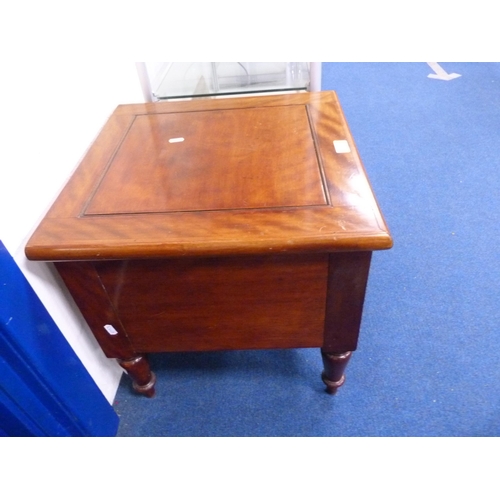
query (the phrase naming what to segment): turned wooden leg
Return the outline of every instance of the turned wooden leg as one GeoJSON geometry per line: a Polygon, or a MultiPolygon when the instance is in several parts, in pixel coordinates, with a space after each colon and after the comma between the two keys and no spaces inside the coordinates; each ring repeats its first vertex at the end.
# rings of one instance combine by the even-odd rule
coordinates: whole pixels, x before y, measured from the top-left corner
{"type": "Polygon", "coordinates": [[[323,359],[324,370],[322,373],[322,379],[326,386],[326,392],[332,395],[336,393],[338,388],[343,385],[345,378],[344,372],[352,353],[350,351],[338,354],[325,352],[321,349],[322,361],[323,359]]]}
{"type": "Polygon", "coordinates": [[[356,350],[361,322],[365,294],[371,258],[371,252],[347,252],[330,254],[329,259],[328,284],[325,322],[324,339],[321,351],[324,368],[322,378],[327,387],[327,392],[334,395],[337,390],[344,382],[344,371],[353,351],[356,350]]]}
{"type": "Polygon", "coordinates": [[[133,381],[133,389],[137,392],[151,398],[155,395],[155,386],[156,378],[155,374],[151,372],[148,360],[142,356],[137,356],[131,359],[125,360],[118,359],[118,362],[122,368],[124,368],[133,381]]]}

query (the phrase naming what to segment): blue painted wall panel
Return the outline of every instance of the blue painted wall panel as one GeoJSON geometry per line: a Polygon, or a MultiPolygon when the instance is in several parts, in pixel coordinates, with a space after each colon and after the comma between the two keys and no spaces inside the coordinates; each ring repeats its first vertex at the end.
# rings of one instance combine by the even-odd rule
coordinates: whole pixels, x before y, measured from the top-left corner
{"type": "Polygon", "coordinates": [[[65,339],[10,255],[0,241],[0,435],[67,436],[115,436],[118,426],[118,417],[65,339]]]}

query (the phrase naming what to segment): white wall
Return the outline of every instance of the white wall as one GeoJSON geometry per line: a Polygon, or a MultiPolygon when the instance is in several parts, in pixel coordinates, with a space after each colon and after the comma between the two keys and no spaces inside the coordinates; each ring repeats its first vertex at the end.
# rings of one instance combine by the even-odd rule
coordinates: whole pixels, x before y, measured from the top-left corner
{"type": "Polygon", "coordinates": [[[67,59],[59,63],[49,63],[44,60],[21,61],[8,67],[4,66],[0,94],[0,238],[12,255],[68,341],[108,400],[113,401],[122,371],[115,362],[105,357],[51,265],[40,262],[28,262],[24,254],[24,247],[29,237],[116,106],[120,104],[144,101],[134,62],[95,61],[82,61],[67,59]]]}

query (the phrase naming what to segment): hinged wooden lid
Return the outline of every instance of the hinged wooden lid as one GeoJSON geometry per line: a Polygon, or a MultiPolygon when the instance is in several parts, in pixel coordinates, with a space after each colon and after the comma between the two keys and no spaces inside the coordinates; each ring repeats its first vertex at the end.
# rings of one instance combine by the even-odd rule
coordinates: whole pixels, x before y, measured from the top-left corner
{"type": "Polygon", "coordinates": [[[26,246],[27,258],[38,260],[109,259],[320,251],[376,250],[390,248],[392,241],[376,202],[334,92],[322,92],[253,97],[184,101],[118,106],[78,168],[26,246]]]}

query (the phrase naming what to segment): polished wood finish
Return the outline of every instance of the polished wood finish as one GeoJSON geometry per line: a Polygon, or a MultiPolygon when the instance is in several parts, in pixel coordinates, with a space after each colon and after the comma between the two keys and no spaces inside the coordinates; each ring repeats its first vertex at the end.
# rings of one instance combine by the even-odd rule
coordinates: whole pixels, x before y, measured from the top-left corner
{"type": "Polygon", "coordinates": [[[352,252],[350,253],[333,253],[329,254],[328,293],[324,330],[324,338],[322,346],[325,351],[339,353],[356,350],[359,332],[371,258],[371,252],[352,252]]]}
{"type": "Polygon", "coordinates": [[[26,254],[32,260],[79,260],[159,258],[189,256],[266,254],[270,252],[317,252],[379,250],[391,248],[392,240],[376,203],[334,91],[271,96],[124,105],[118,107],[27,245],[26,254]],[[333,140],[345,140],[350,146],[350,153],[335,153],[333,140]],[[182,136],[183,142],[169,143],[182,136]],[[248,124],[249,117],[258,121],[248,124]]]}
{"type": "Polygon", "coordinates": [[[225,258],[97,262],[95,268],[134,350],[140,352],[202,351],[236,349],[262,349],[318,346],[322,345],[326,297],[327,255],[288,255],[254,256],[247,258],[225,258]]]}
{"type": "Polygon", "coordinates": [[[324,368],[322,375],[322,379],[326,386],[326,392],[332,395],[336,393],[339,387],[343,385],[345,381],[344,372],[353,352],[348,352],[337,354],[325,352],[323,348],[321,352],[324,368]]]}
{"type": "Polygon", "coordinates": [[[253,209],[325,205],[326,199],[308,121],[306,108],[302,106],[283,106],[276,113],[276,107],[262,107],[141,115],[136,117],[116,154],[112,159],[105,175],[85,211],[85,215],[156,213],[168,213],[184,211],[253,209]],[[277,139],[276,132],[285,127],[293,132],[277,139]],[[116,190],[116,186],[121,186],[120,196],[109,196],[116,190]]]}
{"type": "Polygon", "coordinates": [[[151,372],[148,360],[143,356],[138,356],[127,360],[118,359],[118,363],[123,367],[133,380],[133,387],[135,391],[150,398],[155,396],[155,386],[156,378],[155,374],[151,372]]]}
{"type": "Polygon", "coordinates": [[[125,359],[130,359],[136,356],[136,352],[127,337],[123,326],[110,301],[107,293],[102,285],[92,262],[57,262],[56,267],[77,305],[107,357],[125,359]],[[112,327],[119,333],[111,336],[106,329],[106,324],[112,327]]]}
{"type": "Polygon", "coordinates": [[[370,186],[334,91],[253,97],[119,105],[26,246],[26,255],[33,260],[53,261],[106,355],[117,359],[132,378],[137,391],[150,396],[154,391],[154,379],[144,354],[148,352],[320,347],[327,359],[323,378],[329,390],[343,378],[344,358],[338,356],[356,349],[371,252],[391,248],[392,240],[370,186]]]}

